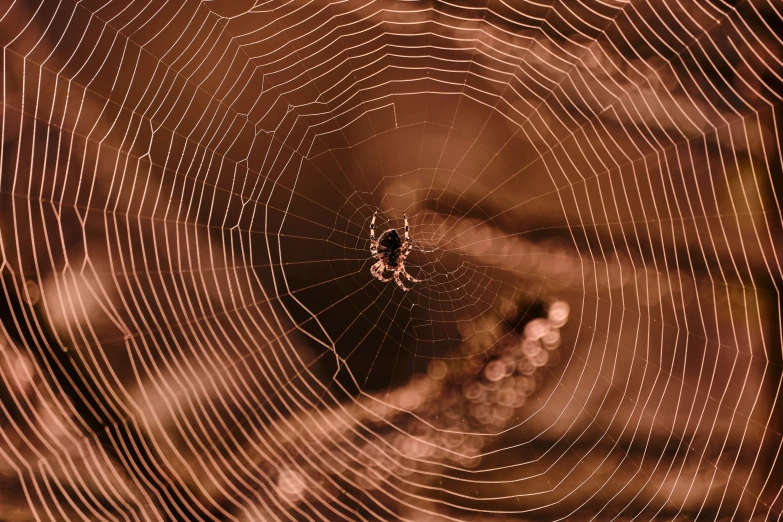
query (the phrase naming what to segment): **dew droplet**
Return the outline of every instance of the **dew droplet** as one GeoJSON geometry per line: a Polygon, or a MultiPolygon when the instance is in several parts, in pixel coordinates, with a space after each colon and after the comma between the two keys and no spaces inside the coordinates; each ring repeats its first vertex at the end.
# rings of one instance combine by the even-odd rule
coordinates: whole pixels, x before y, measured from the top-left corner
{"type": "Polygon", "coordinates": [[[550,325],[548,321],[544,319],[539,318],[531,320],[526,326],[525,325],[524,334],[527,339],[533,340],[537,340],[544,336],[550,329],[550,325]]]}
{"type": "Polygon", "coordinates": [[[448,375],[448,366],[446,362],[442,360],[433,360],[428,364],[427,372],[430,377],[435,380],[440,380],[444,378],[448,375]]]}
{"type": "Polygon", "coordinates": [[[488,363],[484,371],[484,376],[488,381],[492,382],[496,382],[503,378],[506,374],[506,365],[501,359],[497,359],[488,363]]]}
{"type": "Polygon", "coordinates": [[[556,301],[550,305],[548,312],[548,318],[553,327],[559,328],[566,324],[569,317],[570,309],[569,305],[564,301],[556,301]]]}

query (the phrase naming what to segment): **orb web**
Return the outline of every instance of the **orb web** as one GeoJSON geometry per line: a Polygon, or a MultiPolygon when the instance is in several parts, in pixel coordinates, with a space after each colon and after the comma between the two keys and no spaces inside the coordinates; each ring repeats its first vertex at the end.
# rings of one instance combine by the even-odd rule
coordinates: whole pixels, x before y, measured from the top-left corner
{"type": "Polygon", "coordinates": [[[775,1],[722,2],[290,1],[15,1],[0,9],[3,83],[0,219],[1,325],[0,486],[9,520],[774,520],[781,516],[781,283],[780,137],[781,5],[775,1]],[[370,226],[374,215],[376,236],[409,223],[413,247],[403,262],[411,278],[373,277],[370,226]]]}

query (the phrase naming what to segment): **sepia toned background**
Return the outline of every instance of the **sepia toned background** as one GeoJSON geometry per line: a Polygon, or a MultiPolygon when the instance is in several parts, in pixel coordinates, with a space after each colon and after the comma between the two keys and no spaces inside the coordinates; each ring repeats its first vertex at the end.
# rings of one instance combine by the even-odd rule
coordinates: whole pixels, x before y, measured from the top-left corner
{"type": "Polygon", "coordinates": [[[0,162],[0,321],[0,520],[210,520],[217,521],[316,520],[778,520],[782,514],[781,307],[783,236],[780,112],[783,41],[777,31],[783,6],[774,0],[737,2],[275,1],[29,1],[0,3],[3,105],[0,162]],[[416,244],[406,264],[418,282],[405,291],[371,277],[370,221],[377,211],[377,230],[402,229],[405,211],[416,244]]]}

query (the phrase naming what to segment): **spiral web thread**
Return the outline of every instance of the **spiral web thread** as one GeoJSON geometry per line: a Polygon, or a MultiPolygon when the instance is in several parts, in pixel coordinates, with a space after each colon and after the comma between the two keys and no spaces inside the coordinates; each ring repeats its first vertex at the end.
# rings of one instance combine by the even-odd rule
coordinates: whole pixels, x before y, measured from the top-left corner
{"type": "Polygon", "coordinates": [[[781,411],[780,247],[782,240],[779,110],[783,40],[776,31],[783,8],[778,2],[439,2],[387,1],[143,2],[45,0],[0,6],[3,72],[0,232],[3,292],[0,477],[7,520],[774,520],[781,515],[781,411]],[[369,226],[377,211],[376,233],[402,228],[406,212],[415,246],[404,263],[417,282],[402,279],[407,291],[372,277],[369,226]]]}

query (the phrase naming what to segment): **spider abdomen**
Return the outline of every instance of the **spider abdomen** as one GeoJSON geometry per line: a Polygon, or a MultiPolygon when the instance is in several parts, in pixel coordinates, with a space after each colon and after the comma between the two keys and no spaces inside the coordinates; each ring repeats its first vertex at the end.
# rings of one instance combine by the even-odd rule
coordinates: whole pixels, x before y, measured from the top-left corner
{"type": "Polygon", "coordinates": [[[401,248],[403,243],[402,239],[398,232],[394,229],[390,229],[383,233],[378,240],[379,250],[383,257],[383,261],[390,267],[397,267],[401,252],[401,248]]]}

